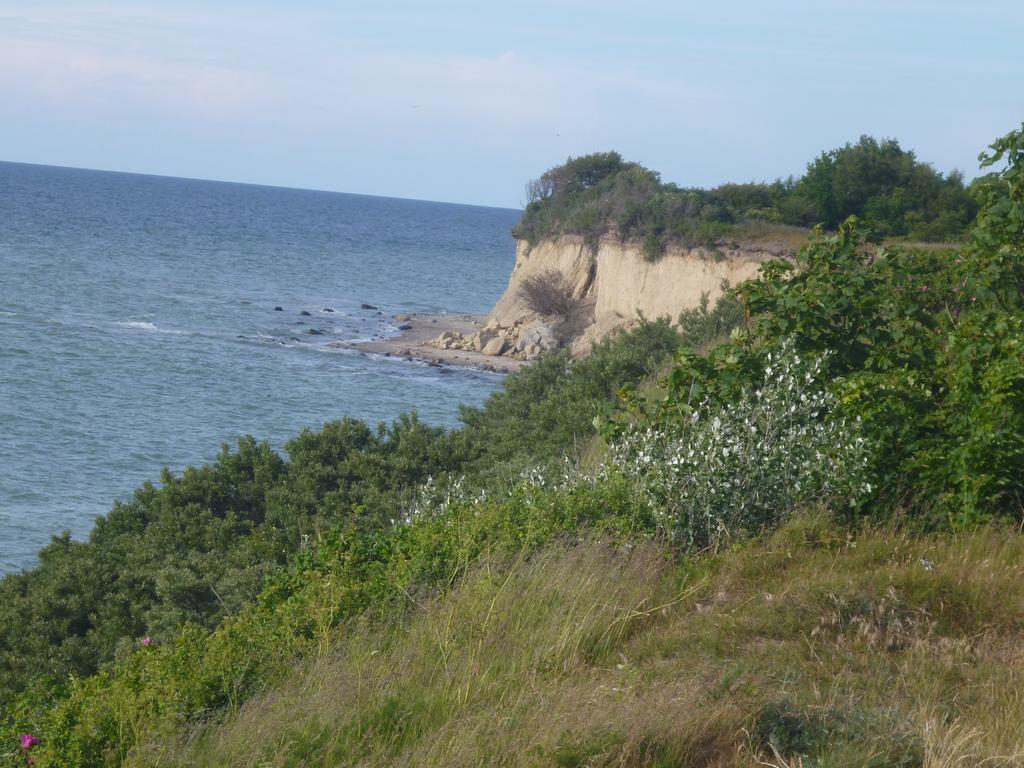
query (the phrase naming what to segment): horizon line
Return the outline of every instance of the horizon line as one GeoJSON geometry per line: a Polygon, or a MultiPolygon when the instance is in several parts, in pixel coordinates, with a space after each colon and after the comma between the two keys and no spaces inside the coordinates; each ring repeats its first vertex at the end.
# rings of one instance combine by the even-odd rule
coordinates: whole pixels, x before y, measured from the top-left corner
{"type": "Polygon", "coordinates": [[[392,195],[351,192],[334,189],[325,189],[258,182],[243,181],[193,176],[183,176],[161,173],[119,170],[102,168],[0,159],[0,164],[20,165],[65,170],[148,177],[152,178],[247,186],[283,190],[332,194],[447,205],[515,211],[523,211],[521,207],[502,206],[398,196],[392,195]]]}

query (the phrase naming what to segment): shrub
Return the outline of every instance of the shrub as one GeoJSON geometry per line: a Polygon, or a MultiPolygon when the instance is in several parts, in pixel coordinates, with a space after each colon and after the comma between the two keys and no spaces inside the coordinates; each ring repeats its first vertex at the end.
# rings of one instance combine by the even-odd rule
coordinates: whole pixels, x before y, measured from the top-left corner
{"type": "Polygon", "coordinates": [[[499,465],[509,465],[515,469],[555,461],[567,454],[577,456],[595,436],[594,420],[598,414],[612,410],[619,388],[635,386],[652,375],[670,361],[680,344],[679,336],[666,320],[642,323],[636,328],[595,345],[590,355],[580,360],[571,360],[564,350],[542,356],[538,361],[507,377],[503,390],[492,395],[481,408],[462,407],[460,416],[466,427],[458,435],[470,444],[469,451],[478,457],[470,465],[474,474],[492,476],[499,465]]]}
{"type": "Polygon", "coordinates": [[[551,269],[529,276],[523,280],[519,290],[519,299],[529,310],[545,316],[568,317],[579,303],[574,296],[574,287],[565,274],[557,270],[551,269]]]}
{"type": "Polygon", "coordinates": [[[807,172],[794,187],[793,195],[805,201],[812,218],[803,223],[822,223],[833,230],[852,214],[861,217],[876,234],[883,236],[915,234],[926,239],[941,240],[962,235],[979,208],[964,186],[962,175],[957,172],[945,176],[917,159],[913,151],[903,150],[895,139],[880,140],[861,135],[859,142],[823,153],[808,166],[807,172]]]}
{"type": "Polygon", "coordinates": [[[837,399],[823,390],[818,380],[823,371],[823,358],[800,358],[788,342],[779,353],[768,353],[762,381],[734,402],[717,407],[708,399],[683,418],[643,424],[625,432],[612,450],[612,461],[635,480],[643,502],[650,505],[662,529],[681,545],[718,548],[734,538],[770,528],[798,509],[817,503],[838,502],[839,507],[871,491],[863,476],[867,463],[867,443],[858,433],[857,424],[830,416],[837,399]]]}
{"type": "Polygon", "coordinates": [[[347,419],[327,424],[318,432],[307,430],[287,443],[288,461],[252,438],[243,438],[234,452],[225,447],[216,462],[175,475],[165,470],[160,488],[147,482],[126,503],[117,503],[107,516],[99,518],[87,542],[72,541],[66,533],[42,550],[37,568],[0,580],[0,713],[8,696],[26,687],[35,675],[62,682],[70,675],[91,675],[139,637],[149,635],[160,641],[173,636],[186,622],[210,629],[257,597],[266,577],[282,568],[290,556],[323,531],[339,525],[368,532],[391,524],[413,489],[429,476],[459,468],[464,457],[443,429],[426,426],[413,415],[403,415],[390,426],[374,430],[361,421],[347,419]]]}
{"type": "Polygon", "coordinates": [[[699,349],[715,342],[720,341],[743,323],[744,318],[743,307],[729,287],[727,282],[723,280],[722,287],[723,292],[717,301],[713,309],[709,309],[710,299],[708,292],[702,292],[700,303],[697,307],[684,310],[680,313],[678,325],[683,344],[694,349],[699,349]]]}
{"type": "Polygon", "coordinates": [[[555,166],[528,186],[529,201],[512,234],[533,244],[544,238],[568,234],[580,236],[593,249],[604,235],[640,243],[648,260],[660,259],[667,245],[711,246],[754,220],[805,226],[822,224],[833,230],[852,214],[863,219],[876,237],[909,236],[938,241],[961,239],[979,208],[958,171],[944,176],[893,140],[880,141],[864,135],[857,143],[825,152],[809,164],[805,176],[767,183],[725,184],[713,189],[686,188],[660,181],[659,174],[609,151],[570,159],[563,165],[555,166]]]}

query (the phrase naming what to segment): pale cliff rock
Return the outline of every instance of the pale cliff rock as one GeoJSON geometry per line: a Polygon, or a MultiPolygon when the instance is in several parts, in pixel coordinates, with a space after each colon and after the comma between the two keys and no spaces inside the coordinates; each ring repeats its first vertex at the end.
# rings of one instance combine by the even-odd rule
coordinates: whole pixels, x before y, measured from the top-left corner
{"type": "Polygon", "coordinates": [[[746,243],[712,249],[670,247],[658,261],[647,261],[639,244],[621,242],[614,238],[603,238],[595,250],[574,235],[544,240],[532,248],[526,241],[518,241],[515,265],[507,287],[488,317],[487,326],[478,334],[458,341],[441,336],[434,345],[444,348],[463,348],[530,359],[549,349],[567,345],[575,357],[587,354],[594,343],[621,329],[636,325],[642,316],[651,320],[666,316],[675,320],[682,310],[698,306],[705,292],[713,304],[721,294],[723,280],[733,286],[755,275],[763,261],[790,255],[787,246],[770,243],[746,243]],[[568,278],[579,307],[572,317],[559,321],[539,317],[520,302],[520,290],[524,279],[556,269],[568,278]]]}
{"type": "Polygon", "coordinates": [[[584,244],[582,238],[566,236],[555,239],[545,240],[532,248],[524,239],[517,242],[516,261],[506,289],[490,313],[489,318],[505,325],[534,316],[519,300],[519,292],[523,282],[529,276],[552,270],[558,271],[566,276],[574,287],[573,296],[582,300],[588,298],[592,292],[598,259],[591,249],[584,244]]]}

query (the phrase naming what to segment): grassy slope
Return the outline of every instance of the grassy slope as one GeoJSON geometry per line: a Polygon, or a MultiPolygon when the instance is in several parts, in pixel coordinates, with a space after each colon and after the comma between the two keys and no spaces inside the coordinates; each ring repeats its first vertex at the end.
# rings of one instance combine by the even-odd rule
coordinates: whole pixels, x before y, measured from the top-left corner
{"type": "MultiPolygon", "coordinates": [[[[808,350],[835,349],[847,382],[906,400],[901,375],[908,369],[931,387],[916,410],[869,403],[860,407],[901,471],[951,469],[915,477],[909,489],[941,500],[964,489],[942,534],[916,535],[899,526],[854,531],[805,512],[776,532],[743,539],[721,554],[681,553],[649,539],[686,521],[659,521],[635,476],[510,480],[541,458],[600,453],[581,438],[617,382],[644,380],[680,342],[665,325],[643,328],[569,367],[563,355],[542,360],[466,420],[466,431],[419,441],[417,447],[450,450],[490,482],[399,527],[349,526],[318,537],[270,580],[257,602],[227,614],[213,632],[189,624],[152,642],[120,644],[114,664],[88,677],[46,681],[30,661],[47,658],[48,637],[23,665],[32,679],[5,723],[3,765],[268,766],[332,765],[911,766],[1024,765],[1021,634],[1024,627],[1024,534],[1003,525],[956,533],[1021,499],[1021,283],[1020,134],[1012,134],[1013,166],[987,186],[989,201],[969,246],[951,263],[909,252],[867,262],[852,227],[811,246],[796,278],[771,270],[745,292],[766,349],[747,348],[744,333],[700,363],[685,357],[651,426],[666,427],[681,415],[698,382],[734,403],[736,386],[760,382],[760,353],[799,332],[808,350]],[[880,422],[904,427],[896,439],[880,422]]],[[[415,487],[433,465],[416,450],[396,455],[397,478],[375,465],[354,474],[371,489],[415,487]]],[[[712,314],[701,308],[685,317],[683,338],[698,350],[728,329],[737,307],[727,302],[712,314]]],[[[303,481],[291,503],[317,510],[330,494],[303,481]]],[[[858,511],[902,519],[906,504],[883,498],[858,511]]],[[[339,459],[324,449],[298,480],[316,480],[339,459]]],[[[727,520],[746,503],[722,496],[707,515],[727,520]]],[[[406,504],[409,497],[374,494],[365,504],[383,514],[382,500],[406,504]]],[[[771,503],[770,511],[786,519],[805,503],[771,503]]],[[[198,488],[220,494],[239,484],[230,477],[198,488]]],[[[707,486],[732,488],[728,471],[707,486]]]]}
{"type": "Polygon", "coordinates": [[[1019,765],[1024,761],[1024,653],[1024,535],[1003,528],[917,539],[888,529],[850,535],[817,518],[801,518],[774,535],[714,557],[672,558],[651,542],[615,549],[594,540],[553,545],[528,559],[484,560],[453,593],[420,606],[389,626],[356,621],[339,633],[330,649],[224,722],[195,732],[187,741],[152,743],[136,755],[135,765],[190,766],[411,765],[708,766],[1019,765]]]}

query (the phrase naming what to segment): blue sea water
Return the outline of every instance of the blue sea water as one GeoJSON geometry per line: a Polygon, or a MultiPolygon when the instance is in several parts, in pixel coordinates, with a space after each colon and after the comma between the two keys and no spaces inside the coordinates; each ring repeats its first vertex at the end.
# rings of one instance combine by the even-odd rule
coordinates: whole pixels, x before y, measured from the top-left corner
{"type": "Polygon", "coordinates": [[[249,433],[279,448],[302,429],[349,415],[375,422],[415,409],[429,423],[454,425],[459,403],[477,404],[502,384],[499,375],[463,369],[441,369],[393,358],[372,357],[330,346],[333,341],[376,338],[395,333],[395,312],[486,312],[503,290],[515,256],[509,230],[519,211],[344,194],[5,163],[0,163],[0,573],[31,566],[39,548],[62,529],[84,538],[96,518],[146,480],[157,481],[162,467],[177,471],[215,459],[221,445],[249,433]]]}

